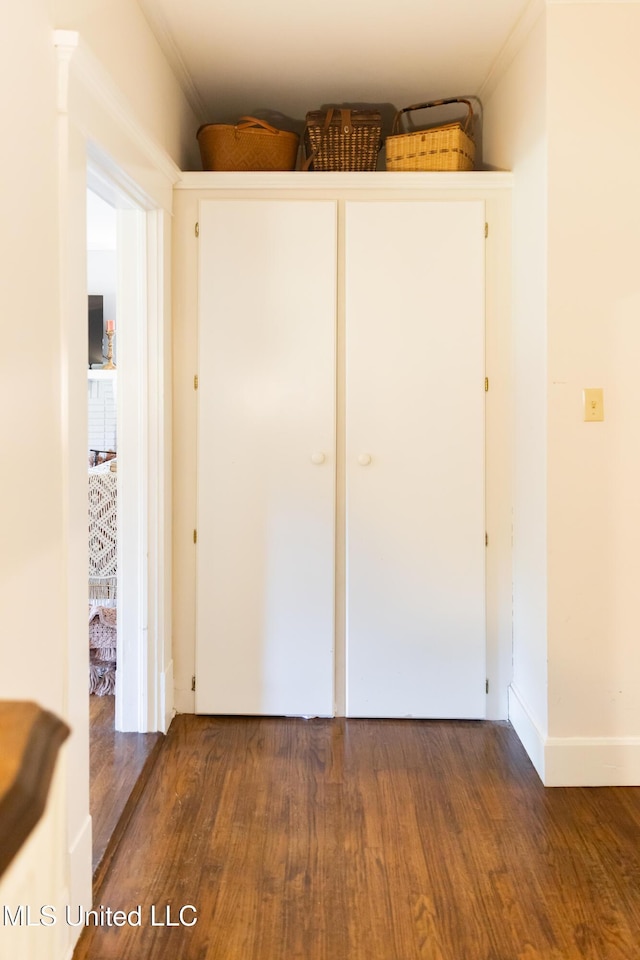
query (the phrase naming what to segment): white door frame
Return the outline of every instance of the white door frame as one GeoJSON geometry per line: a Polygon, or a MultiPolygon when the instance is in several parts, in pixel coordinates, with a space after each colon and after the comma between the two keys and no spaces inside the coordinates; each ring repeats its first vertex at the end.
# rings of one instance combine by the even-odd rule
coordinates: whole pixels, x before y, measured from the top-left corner
{"type": "Polygon", "coordinates": [[[91,819],[89,811],[89,733],[87,599],[87,341],[86,210],[87,166],[115,187],[143,212],[146,253],[146,282],[141,295],[146,302],[147,323],[145,349],[147,404],[144,417],[148,438],[140,455],[145,466],[148,511],[145,515],[147,546],[146,640],[136,665],[137,698],[133,718],[121,716],[121,726],[144,731],[167,731],[173,712],[173,669],[171,655],[171,450],[170,279],[173,184],[180,178],[179,168],[145,131],[112,79],[75,31],[61,30],[53,32],[58,61],[59,294],[60,336],[62,362],[60,408],[65,546],[67,557],[67,687],[65,716],[73,732],[65,749],[69,867],[69,903],[91,905],[91,819]]]}
{"type": "Polygon", "coordinates": [[[118,578],[118,617],[115,728],[119,731],[143,731],[155,728],[153,712],[148,709],[155,685],[148,671],[149,623],[149,568],[155,563],[149,552],[149,517],[157,512],[153,496],[149,497],[149,408],[158,402],[148,394],[149,367],[153,360],[148,356],[149,326],[157,327],[157,318],[149,308],[148,276],[159,273],[158,264],[153,262],[158,250],[155,244],[147,245],[147,213],[127,185],[122,186],[122,174],[110,164],[104,164],[98,150],[90,144],[88,150],[87,187],[116,209],[117,312],[116,319],[118,453],[118,578]]]}
{"type": "Polygon", "coordinates": [[[118,626],[115,725],[118,731],[136,731],[149,729],[148,703],[150,686],[147,668],[149,636],[148,631],[148,577],[150,561],[148,542],[148,514],[153,508],[148,492],[148,383],[146,268],[146,214],[137,206],[119,206],[117,213],[117,240],[116,244],[118,305],[116,335],[119,339],[117,416],[118,424],[118,562],[118,626]]]}
{"type": "MultiPolygon", "coordinates": [[[[173,185],[181,171],[147,135],[75,31],[57,31],[55,37],[60,62],[59,109],[65,127],[66,143],[61,135],[61,209],[69,262],[65,265],[69,342],[86,338],[86,278],[77,260],[78,250],[86,250],[85,200],[87,186],[118,208],[118,314],[122,319],[117,334],[123,363],[118,369],[119,445],[125,464],[119,480],[124,546],[121,556],[122,577],[134,585],[125,589],[124,629],[119,632],[119,652],[124,668],[117,682],[116,729],[147,731],[166,730],[172,715],[172,663],[170,655],[170,339],[169,316],[170,219],[173,185]]],[[[71,411],[68,428],[71,458],[81,455],[86,463],[86,419],[71,411]]],[[[84,372],[68,362],[69,398],[78,396],[78,383],[84,372]]],[[[86,607],[86,584],[73,591],[86,607]]],[[[80,512],[69,520],[80,523],[80,512]]],[[[86,530],[86,510],[81,519],[86,530]]],[[[74,575],[78,573],[77,554],[74,575]]]]}
{"type": "MultiPolygon", "coordinates": [[[[164,729],[163,717],[158,715],[158,706],[164,699],[157,654],[158,612],[153,601],[157,592],[149,586],[160,579],[158,552],[150,544],[150,530],[162,529],[162,509],[157,483],[150,483],[150,425],[163,423],[162,398],[157,391],[149,391],[149,383],[161,382],[162,351],[156,349],[161,318],[158,311],[162,300],[156,285],[162,281],[161,240],[162,221],[143,192],[92,142],[87,144],[87,186],[117,209],[117,309],[118,511],[118,623],[115,730],[145,732],[164,729]]],[[[156,450],[152,465],[159,466],[156,450]]]]}

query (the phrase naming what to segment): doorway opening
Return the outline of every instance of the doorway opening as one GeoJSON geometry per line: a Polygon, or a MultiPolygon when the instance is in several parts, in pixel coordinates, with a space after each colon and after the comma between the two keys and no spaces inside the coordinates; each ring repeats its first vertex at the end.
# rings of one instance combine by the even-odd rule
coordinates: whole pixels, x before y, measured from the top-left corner
{"type": "MultiPolygon", "coordinates": [[[[117,313],[117,217],[115,208],[89,189],[87,193],[87,280],[88,354],[87,363],[88,385],[88,454],[89,642],[90,668],[89,688],[91,697],[105,698],[104,704],[114,702],[117,660],[117,469],[118,465],[117,368],[117,346],[114,342],[117,313]]],[[[96,707],[92,702],[92,717],[96,707]]]]}
{"type": "Polygon", "coordinates": [[[148,546],[147,379],[147,212],[99,170],[89,167],[87,181],[87,210],[88,428],[89,584],[90,807],[93,827],[92,867],[95,873],[120,822],[132,793],[160,734],[140,732],[149,729],[147,717],[148,603],[148,546]]]}

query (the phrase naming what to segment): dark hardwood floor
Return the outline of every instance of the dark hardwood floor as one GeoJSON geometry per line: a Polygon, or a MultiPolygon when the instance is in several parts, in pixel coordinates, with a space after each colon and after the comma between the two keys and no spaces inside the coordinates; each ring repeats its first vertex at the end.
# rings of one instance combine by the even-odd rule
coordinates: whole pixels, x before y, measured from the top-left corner
{"type": "MultiPolygon", "coordinates": [[[[493,960],[639,960],[640,954],[640,788],[544,789],[513,731],[508,724],[465,722],[207,718],[182,715],[175,718],[102,886],[96,907],[139,912],[122,926],[87,926],[74,960],[493,960]],[[196,907],[197,924],[180,926],[180,908],[196,907]]],[[[195,919],[192,909],[183,909],[185,925],[195,919]]]]}
{"type": "Polygon", "coordinates": [[[124,830],[125,824],[120,821],[148,760],[162,738],[162,734],[119,733],[114,731],[115,697],[90,695],[90,807],[93,841],[92,858],[94,875],[102,862],[112,837],[117,836],[118,829],[124,830]]]}

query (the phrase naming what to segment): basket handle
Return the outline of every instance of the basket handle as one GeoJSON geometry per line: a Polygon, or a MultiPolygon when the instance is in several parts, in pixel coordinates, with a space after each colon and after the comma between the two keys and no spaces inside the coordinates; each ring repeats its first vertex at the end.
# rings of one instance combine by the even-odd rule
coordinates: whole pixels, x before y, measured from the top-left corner
{"type": "Polygon", "coordinates": [[[455,103],[466,103],[468,108],[468,113],[463,125],[463,130],[466,133],[473,118],[473,110],[471,102],[467,99],[454,97],[412,105],[397,111],[394,119],[392,133],[394,135],[401,132],[401,118],[403,114],[424,109],[455,103]]]}
{"type": "MultiPolygon", "coordinates": [[[[256,126],[261,127],[274,134],[278,134],[282,131],[277,128],[258,118],[248,116],[244,116],[239,119],[238,123],[234,125],[236,130],[240,130],[250,128],[256,126]]],[[[198,138],[202,130],[212,125],[208,123],[204,123],[197,129],[196,138],[198,138]]]]}
{"type": "MultiPolygon", "coordinates": [[[[337,108],[331,107],[327,109],[322,133],[326,135],[332,120],[335,113],[339,110],[340,114],[340,121],[342,132],[346,135],[353,133],[353,127],[351,117],[351,109],[347,108],[337,108]]],[[[318,147],[315,147],[305,161],[302,167],[303,172],[309,170],[314,158],[318,151],[318,147]]]]}
{"type": "Polygon", "coordinates": [[[326,133],[331,123],[334,114],[339,110],[340,114],[340,123],[342,132],[346,135],[352,134],[353,128],[351,117],[351,110],[348,108],[338,108],[330,107],[327,111],[324,126],[324,132],[326,133]]]}
{"type": "Polygon", "coordinates": [[[265,121],[251,116],[241,116],[238,122],[235,126],[236,130],[242,130],[257,126],[262,128],[273,134],[279,134],[281,131],[277,128],[271,125],[265,121]]]}

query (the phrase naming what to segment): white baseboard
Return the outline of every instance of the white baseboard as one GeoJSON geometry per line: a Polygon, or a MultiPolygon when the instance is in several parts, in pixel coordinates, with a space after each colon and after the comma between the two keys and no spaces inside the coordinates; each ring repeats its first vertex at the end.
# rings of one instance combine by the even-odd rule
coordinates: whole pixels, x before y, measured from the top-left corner
{"type": "Polygon", "coordinates": [[[545,738],[525,704],[519,692],[512,684],[509,688],[509,719],[541,780],[545,783],[545,738]]]}
{"type": "Polygon", "coordinates": [[[193,692],[184,688],[175,687],[174,692],[174,704],[176,712],[180,714],[195,714],[195,696],[193,692]]]}
{"type": "Polygon", "coordinates": [[[160,676],[160,704],[159,719],[162,724],[161,731],[166,734],[168,730],[174,714],[174,684],[173,661],[172,659],[160,676]]]}
{"type": "Polygon", "coordinates": [[[590,738],[578,737],[558,738],[552,737],[547,739],[545,747],[545,771],[544,782],[546,786],[640,786],[640,737],[602,738],[590,738]]]}
{"type": "Polygon", "coordinates": [[[640,737],[549,737],[544,735],[532,717],[516,687],[512,685],[509,690],[509,719],[544,785],[548,787],[633,786],[640,786],[640,737]]]}
{"type": "Polygon", "coordinates": [[[69,891],[70,903],[86,906],[90,910],[92,901],[92,817],[88,814],[78,832],[69,849],[70,876],[69,881],[69,891]]]}
{"type": "MultiPolygon", "coordinates": [[[[74,910],[78,905],[89,911],[92,907],[92,817],[88,815],[78,832],[69,849],[69,880],[68,897],[65,904],[71,906],[74,910]]],[[[69,927],[69,934],[72,952],[82,930],[78,927],[69,927]]]]}

